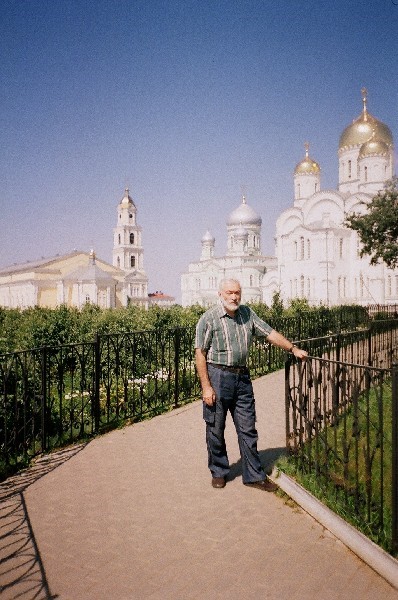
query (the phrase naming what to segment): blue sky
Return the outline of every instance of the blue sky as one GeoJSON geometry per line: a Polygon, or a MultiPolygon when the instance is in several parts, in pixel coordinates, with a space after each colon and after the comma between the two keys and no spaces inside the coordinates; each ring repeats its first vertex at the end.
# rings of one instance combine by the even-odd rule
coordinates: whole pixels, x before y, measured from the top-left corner
{"type": "Polygon", "coordinates": [[[310,154],[322,168],[322,188],[336,188],[338,173],[337,152],[340,133],[362,110],[360,87],[368,88],[368,111],[389,126],[398,145],[397,111],[398,107],[398,0],[180,0],[67,0],[0,0],[0,134],[0,267],[93,247],[100,258],[112,262],[112,231],[116,223],[116,207],[127,186],[138,208],[138,222],[143,228],[144,265],[149,277],[149,291],[162,290],[180,299],[180,276],[190,261],[199,260],[202,234],[208,229],[216,236],[216,256],[226,251],[226,221],[230,212],[239,205],[243,189],[250,205],[263,217],[262,253],[274,254],[275,223],[280,212],[293,204],[293,168],[304,156],[304,141],[310,141],[310,154]]]}

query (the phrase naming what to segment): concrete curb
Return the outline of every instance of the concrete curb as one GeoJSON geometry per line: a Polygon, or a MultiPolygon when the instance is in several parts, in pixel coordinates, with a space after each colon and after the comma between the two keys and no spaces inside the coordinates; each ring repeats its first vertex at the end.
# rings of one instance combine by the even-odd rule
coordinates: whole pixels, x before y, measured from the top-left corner
{"type": "Polygon", "coordinates": [[[285,474],[275,469],[272,474],[272,478],[286,494],[292,498],[298,505],[338,538],[343,543],[395,588],[398,589],[398,561],[356,529],[345,521],[324,505],[312,495],[285,474]]]}

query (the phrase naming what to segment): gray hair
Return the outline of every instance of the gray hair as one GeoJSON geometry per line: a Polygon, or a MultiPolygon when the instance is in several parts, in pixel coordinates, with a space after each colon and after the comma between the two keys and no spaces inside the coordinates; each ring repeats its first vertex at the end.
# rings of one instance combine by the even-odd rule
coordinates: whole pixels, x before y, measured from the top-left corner
{"type": "Polygon", "coordinates": [[[239,281],[235,278],[224,278],[220,280],[219,285],[219,291],[220,291],[224,290],[227,286],[228,283],[233,283],[238,285],[241,290],[241,285],[239,281]]]}

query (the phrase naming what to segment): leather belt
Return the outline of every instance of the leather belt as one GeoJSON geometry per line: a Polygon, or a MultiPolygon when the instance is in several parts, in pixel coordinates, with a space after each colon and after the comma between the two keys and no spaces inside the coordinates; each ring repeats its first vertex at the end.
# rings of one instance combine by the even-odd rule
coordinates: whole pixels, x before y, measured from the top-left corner
{"type": "Polygon", "coordinates": [[[213,363],[207,363],[210,365],[218,369],[225,371],[241,374],[247,374],[249,373],[249,369],[245,366],[232,366],[224,365],[213,363]]]}

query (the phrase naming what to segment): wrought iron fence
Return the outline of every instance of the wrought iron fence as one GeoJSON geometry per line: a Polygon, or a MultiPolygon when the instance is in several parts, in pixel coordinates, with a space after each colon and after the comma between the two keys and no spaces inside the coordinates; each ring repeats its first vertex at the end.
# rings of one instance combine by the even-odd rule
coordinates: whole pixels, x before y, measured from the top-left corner
{"type": "Polygon", "coordinates": [[[323,497],[333,498],[333,506],[371,538],[391,552],[398,552],[398,506],[397,502],[398,486],[397,430],[398,426],[398,369],[396,365],[398,345],[398,325],[396,320],[373,325],[369,330],[331,337],[329,346],[322,345],[322,340],[307,340],[307,346],[312,356],[304,363],[294,363],[290,358],[286,363],[286,443],[296,467],[304,478],[312,479],[323,497]]]}
{"type": "MultiPolygon", "coordinates": [[[[13,353],[0,356],[0,474],[4,464],[13,467],[25,464],[34,456],[60,446],[74,442],[129,422],[133,422],[148,418],[196,399],[200,396],[200,388],[195,368],[194,353],[194,341],[195,329],[191,327],[96,336],[94,342],[56,347],[48,347],[13,353]]],[[[256,340],[248,361],[254,377],[284,366],[284,352],[256,340]]]]}

